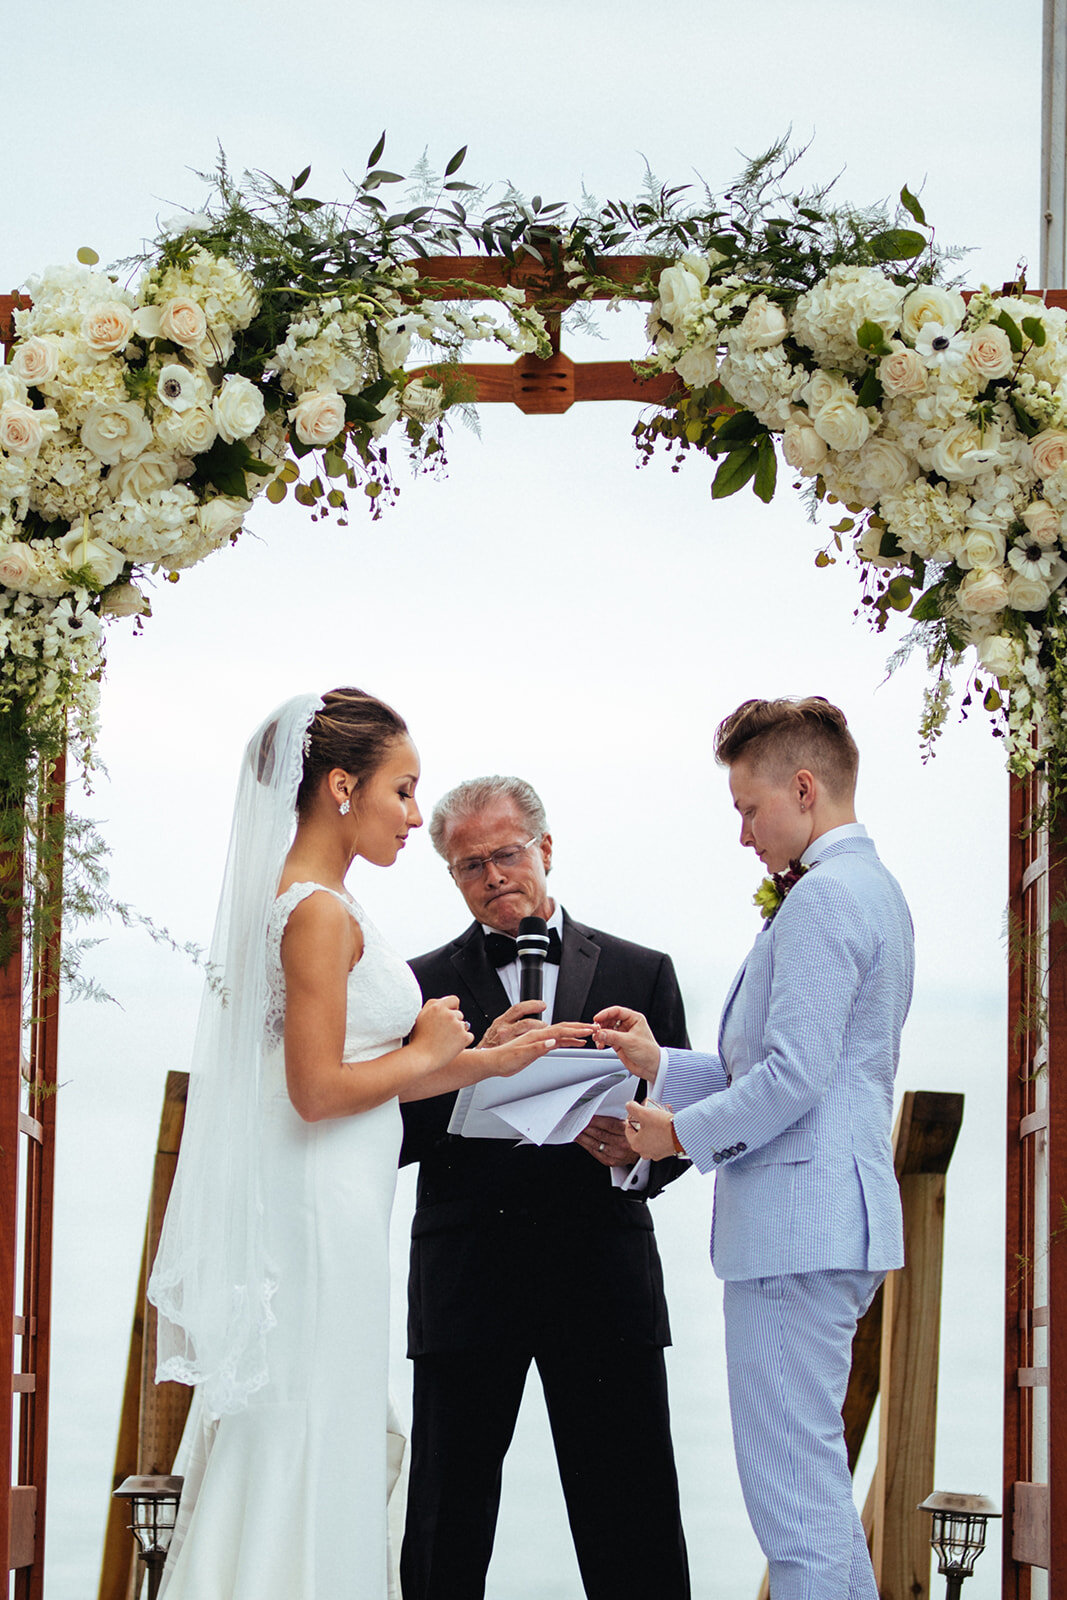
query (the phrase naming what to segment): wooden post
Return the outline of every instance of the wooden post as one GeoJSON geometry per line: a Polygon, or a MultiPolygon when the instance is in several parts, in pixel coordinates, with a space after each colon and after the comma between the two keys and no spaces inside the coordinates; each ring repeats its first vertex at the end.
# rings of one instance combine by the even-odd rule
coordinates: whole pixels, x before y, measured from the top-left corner
{"type": "MultiPolygon", "coordinates": [[[[176,1167],[185,1114],[189,1074],[170,1071],[166,1081],[132,1329],[114,1469],[113,1489],[129,1475],[170,1473],[193,1395],[189,1386],[176,1383],[154,1384],[157,1312],[146,1300],[147,1277],[155,1254],[176,1167]]],[[[127,1527],[127,1508],[113,1499],[109,1500],[98,1600],[133,1600],[140,1571],[136,1558],[133,1537],[127,1527]]]]}

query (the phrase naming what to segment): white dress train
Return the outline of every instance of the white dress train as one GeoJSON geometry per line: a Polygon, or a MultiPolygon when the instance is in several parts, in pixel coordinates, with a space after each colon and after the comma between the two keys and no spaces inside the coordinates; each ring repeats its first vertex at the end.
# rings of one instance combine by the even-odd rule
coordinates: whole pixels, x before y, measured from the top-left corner
{"type": "MultiPolygon", "coordinates": [[[[178,1527],[160,1593],[168,1600],[384,1600],[395,1591],[395,1563],[389,1549],[386,1508],[403,1449],[388,1399],[389,1228],[402,1126],[396,1099],[363,1113],[309,1124],[297,1115],[286,1092],[282,1038],[285,997],[279,945],[293,907],[314,892],[336,893],[311,882],[287,888],[273,906],[267,933],[269,998],[260,1123],[266,1236],[278,1287],[271,1306],[276,1319],[268,1338],[269,1380],[242,1412],[207,1421],[194,1401],[176,1469],[186,1476],[178,1527]]],[[[357,1063],[396,1049],[410,1031],[422,1001],[413,974],[348,896],[337,894],[361,926],[365,948],[349,977],[344,1062],[357,1063]]]]}

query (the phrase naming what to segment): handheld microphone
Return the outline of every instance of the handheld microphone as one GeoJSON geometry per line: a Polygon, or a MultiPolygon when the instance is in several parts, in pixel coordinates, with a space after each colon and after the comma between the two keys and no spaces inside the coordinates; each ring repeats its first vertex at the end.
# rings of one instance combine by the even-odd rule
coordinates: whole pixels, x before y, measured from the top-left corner
{"type": "Polygon", "coordinates": [[[520,971],[520,1001],[543,1000],[543,969],[549,946],[547,923],[542,917],[530,916],[520,921],[517,937],[517,946],[520,971]]]}

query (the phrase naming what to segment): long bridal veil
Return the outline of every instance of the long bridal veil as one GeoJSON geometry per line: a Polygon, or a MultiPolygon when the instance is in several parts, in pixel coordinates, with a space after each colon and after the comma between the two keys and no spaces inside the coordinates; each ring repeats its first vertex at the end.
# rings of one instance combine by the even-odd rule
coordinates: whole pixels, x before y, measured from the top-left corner
{"type": "Polygon", "coordinates": [[[252,736],[242,758],[228,855],[210,955],[211,972],[202,1001],[190,1073],[189,1095],[180,1157],[147,1295],[159,1310],[156,1380],[198,1384],[201,1404],[209,1417],[240,1411],[267,1380],[267,1334],[274,1321],[270,1302],[277,1286],[264,1239],[259,1128],[262,1055],[267,1004],[266,929],[284,860],[292,837],[307,729],[323,701],[310,693],[285,702],[252,736]]]}

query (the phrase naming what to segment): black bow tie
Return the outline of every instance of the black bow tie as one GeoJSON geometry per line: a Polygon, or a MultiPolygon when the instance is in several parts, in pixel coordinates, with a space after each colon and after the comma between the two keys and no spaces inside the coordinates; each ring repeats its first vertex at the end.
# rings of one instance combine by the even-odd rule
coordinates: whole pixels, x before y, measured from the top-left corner
{"type": "MultiPolygon", "coordinates": [[[[485,946],[490,963],[498,969],[518,960],[517,943],[514,938],[495,932],[484,934],[485,946]]],[[[557,929],[553,927],[548,930],[549,945],[544,961],[557,965],[561,963],[561,940],[557,929]]]]}

